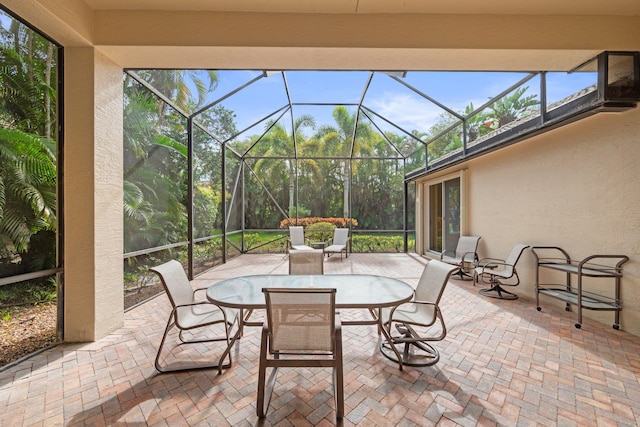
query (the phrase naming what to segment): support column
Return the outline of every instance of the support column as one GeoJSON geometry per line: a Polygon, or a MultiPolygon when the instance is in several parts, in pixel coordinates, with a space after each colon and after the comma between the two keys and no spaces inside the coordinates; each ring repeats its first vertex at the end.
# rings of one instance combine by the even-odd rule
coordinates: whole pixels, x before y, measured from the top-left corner
{"type": "Polygon", "coordinates": [[[69,342],[88,342],[101,338],[123,325],[124,314],[123,281],[123,148],[123,106],[122,69],[94,48],[65,48],[65,82],[64,201],[65,241],[64,266],[64,341],[69,342]]]}

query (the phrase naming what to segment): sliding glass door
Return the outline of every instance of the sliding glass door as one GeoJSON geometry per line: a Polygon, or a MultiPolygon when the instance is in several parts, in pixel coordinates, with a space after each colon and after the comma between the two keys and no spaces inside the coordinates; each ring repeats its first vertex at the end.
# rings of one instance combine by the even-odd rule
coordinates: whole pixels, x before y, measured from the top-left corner
{"type": "Polygon", "coordinates": [[[427,185],[427,206],[425,210],[427,216],[425,224],[426,233],[427,251],[432,252],[440,253],[446,250],[455,250],[460,235],[461,215],[461,181],[460,176],[452,179],[435,182],[427,185]]]}

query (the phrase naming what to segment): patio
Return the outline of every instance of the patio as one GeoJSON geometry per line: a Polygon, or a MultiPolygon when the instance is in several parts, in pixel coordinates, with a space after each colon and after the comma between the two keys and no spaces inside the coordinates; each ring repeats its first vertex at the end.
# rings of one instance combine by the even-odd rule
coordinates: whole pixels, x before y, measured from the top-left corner
{"type": "MultiPolygon", "coordinates": [[[[436,344],[443,356],[436,366],[424,368],[406,367],[403,372],[378,352],[379,338],[373,326],[343,327],[345,378],[345,425],[564,425],[637,425],[640,421],[640,338],[586,318],[582,331],[574,328],[569,314],[546,303],[543,312],[535,311],[535,302],[523,295],[515,302],[481,298],[470,281],[451,280],[444,294],[442,308],[449,332],[444,341],[436,344]]],[[[164,294],[125,313],[125,327],[91,344],[65,344],[52,348],[0,373],[0,425],[88,425],[332,425],[335,419],[330,392],[330,370],[298,370],[282,371],[266,421],[262,423],[255,415],[259,330],[251,327],[233,351],[233,367],[219,376],[215,370],[157,375],[152,362],[169,312],[169,303],[164,294]]],[[[391,276],[415,285],[427,260],[411,254],[353,254],[345,261],[335,256],[325,261],[325,273],[364,273],[391,276]]],[[[238,275],[287,272],[287,260],[281,255],[242,255],[194,280],[196,287],[238,275]]],[[[360,316],[365,313],[342,313],[343,317],[360,316]]]]}

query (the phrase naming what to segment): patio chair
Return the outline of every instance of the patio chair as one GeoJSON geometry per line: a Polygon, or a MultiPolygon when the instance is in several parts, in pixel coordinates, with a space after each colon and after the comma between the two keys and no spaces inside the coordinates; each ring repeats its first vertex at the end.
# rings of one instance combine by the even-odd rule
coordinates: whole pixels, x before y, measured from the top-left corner
{"type": "Polygon", "coordinates": [[[518,296],[502,288],[502,286],[516,286],[520,283],[516,268],[515,267],[520,257],[524,251],[530,245],[520,244],[515,244],[507,258],[503,260],[495,258],[484,258],[479,261],[478,267],[474,269],[474,287],[481,279],[484,284],[490,284],[489,288],[480,290],[479,293],[485,296],[499,299],[516,300],[518,296]],[[515,278],[517,283],[505,283],[500,281],[500,279],[510,279],[515,278]]]}
{"type": "Polygon", "coordinates": [[[427,342],[444,340],[447,332],[439,305],[440,300],[450,277],[457,267],[437,260],[430,260],[425,266],[416,288],[413,300],[395,307],[383,308],[381,312],[382,327],[386,329],[387,333],[391,338],[390,342],[386,340],[381,343],[380,348],[382,353],[388,358],[398,363],[401,370],[403,365],[414,366],[430,366],[438,362],[440,358],[439,351],[427,342]],[[439,327],[432,326],[439,320],[439,327]],[[399,335],[393,335],[394,327],[399,335]]]}
{"type": "Polygon", "coordinates": [[[310,250],[289,250],[289,274],[292,275],[309,274],[307,275],[324,274],[324,252],[320,249],[314,249],[310,250]]]}
{"type": "Polygon", "coordinates": [[[472,279],[473,278],[472,274],[467,273],[466,269],[468,268],[466,264],[471,264],[475,267],[478,261],[477,248],[480,238],[477,236],[461,236],[459,239],[455,250],[446,250],[441,253],[440,261],[459,267],[456,274],[459,274],[461,280],[466,276],[472,279]]]}
{"type": "Polygon", "coordinates": [[[342,254],[344,251],[345,257],[348,257],[348,252],[349,228],[335,228],[333,237],[330,241],[330,245],[323,250],[327,255],[327,257],[334,253],[340,253],[341,259],[342,261],[342,254]]]}
{"type": "Polygon", "coordinates": [[[155,368],[161,373],[200,369],[217,368],[219,372],[231,366],[230,341],[231,332],[234,324],[239,327],[237,309],[222,308],[207,301],[196,301],[195,294],[207,288],[201,288],[193,290],[181,264],[174,259],[158,266],[149,269],[160,277],[162,284],[171,303],[172,308],[155,360],[155,368]],[[180,341],[178,345],[220,341],[225,341],[227,350],[223,352],[217,364],[186,364],[178,363],[175,367],[161,365],[160,361],[162,352],[168,333],[175,326],[179,331],[178,337],[180,341]],[[203,339],[184,339],[184,331],[194,332],[200,328],[210,327],[215,325],[221,325],[225,334],[203,339]],[[223,364],[227,355],[229,359],[228,364],[223,364]]]}
{"type": "Polygon", "coordinates": [[[276,380],[278,367],[333,367],[333,380],[336,418],[341,419],[344,413],[343,369],[341,323],[339,315],[335,310],[336,289],[318,288],[287,289],[279,288],[264,288],[266,307],[266,320],[262,328],[257,398],[257,415],[265,418],[276,380]],[[266,378],[266,368],[273,368],[267,380],[266,378]]]}
{"type": "Polygon", "coordinates": [[[306,245],[305,242],[309,240],[304,238],[304,228],[301,226],[290,226],[289,229],[290,236],[289,243],[290,248],[296,250],[314,250],[311,246],[306,245]]]}

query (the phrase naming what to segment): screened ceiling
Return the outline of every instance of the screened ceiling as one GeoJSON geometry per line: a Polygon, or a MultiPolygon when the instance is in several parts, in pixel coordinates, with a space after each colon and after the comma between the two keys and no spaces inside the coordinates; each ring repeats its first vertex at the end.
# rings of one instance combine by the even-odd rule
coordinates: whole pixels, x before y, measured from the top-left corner
{"type": "MultiPolygon", "coordinates": [[[[544,85],[540,73],[490,72],[306,71],[215,70],[215,81],[208,86],[210,90],[196,101],[184,106],[184,113],[206,129],[199,116],[214,108],[221,108],[234,113],[235,131],[232,135],[221,135],[214,129],[207,129],[214,138],[235,150],[240,157],[286,157],[301,158],[319,156],[318,150],[313,151],[300,139],[304,136],[292,131],[298,122],[306,119],[304,137],[308,137],[323,129],[336,128],[342,133],[339,143],[333,146],[331,152],[323,152],[321,156],[340,158],[394,158],[407,160],[409,168],[406,173],[423,166],[427,158],[435,159],[505,125],[506,118],[499,115],[511,114],[511,122],[541,111],[540,100],[544,99],[546,111],[581,92],[595,90],[597,79],[596,70],[586,68],[583,72],[565,73],[544,73],[544,85]],[[274,126],[291,136],[277,150],[269,149],[272,144],[269,138],[263,139],[274,126]],[[374,147],[358,135],[357,126],[364,126],[381,137],[374,147]],[[337,106],[353,120],[346,123],[335,117],[337,106]]],[[[209,71],[184,71],[186,89],[194,96],[209,71]]],[[[173,70],[155,71],[150,75],[140,71],[135,74],[153,87],[166,79],[156,77],[158,73],[175,74],[173,70]]]]}

